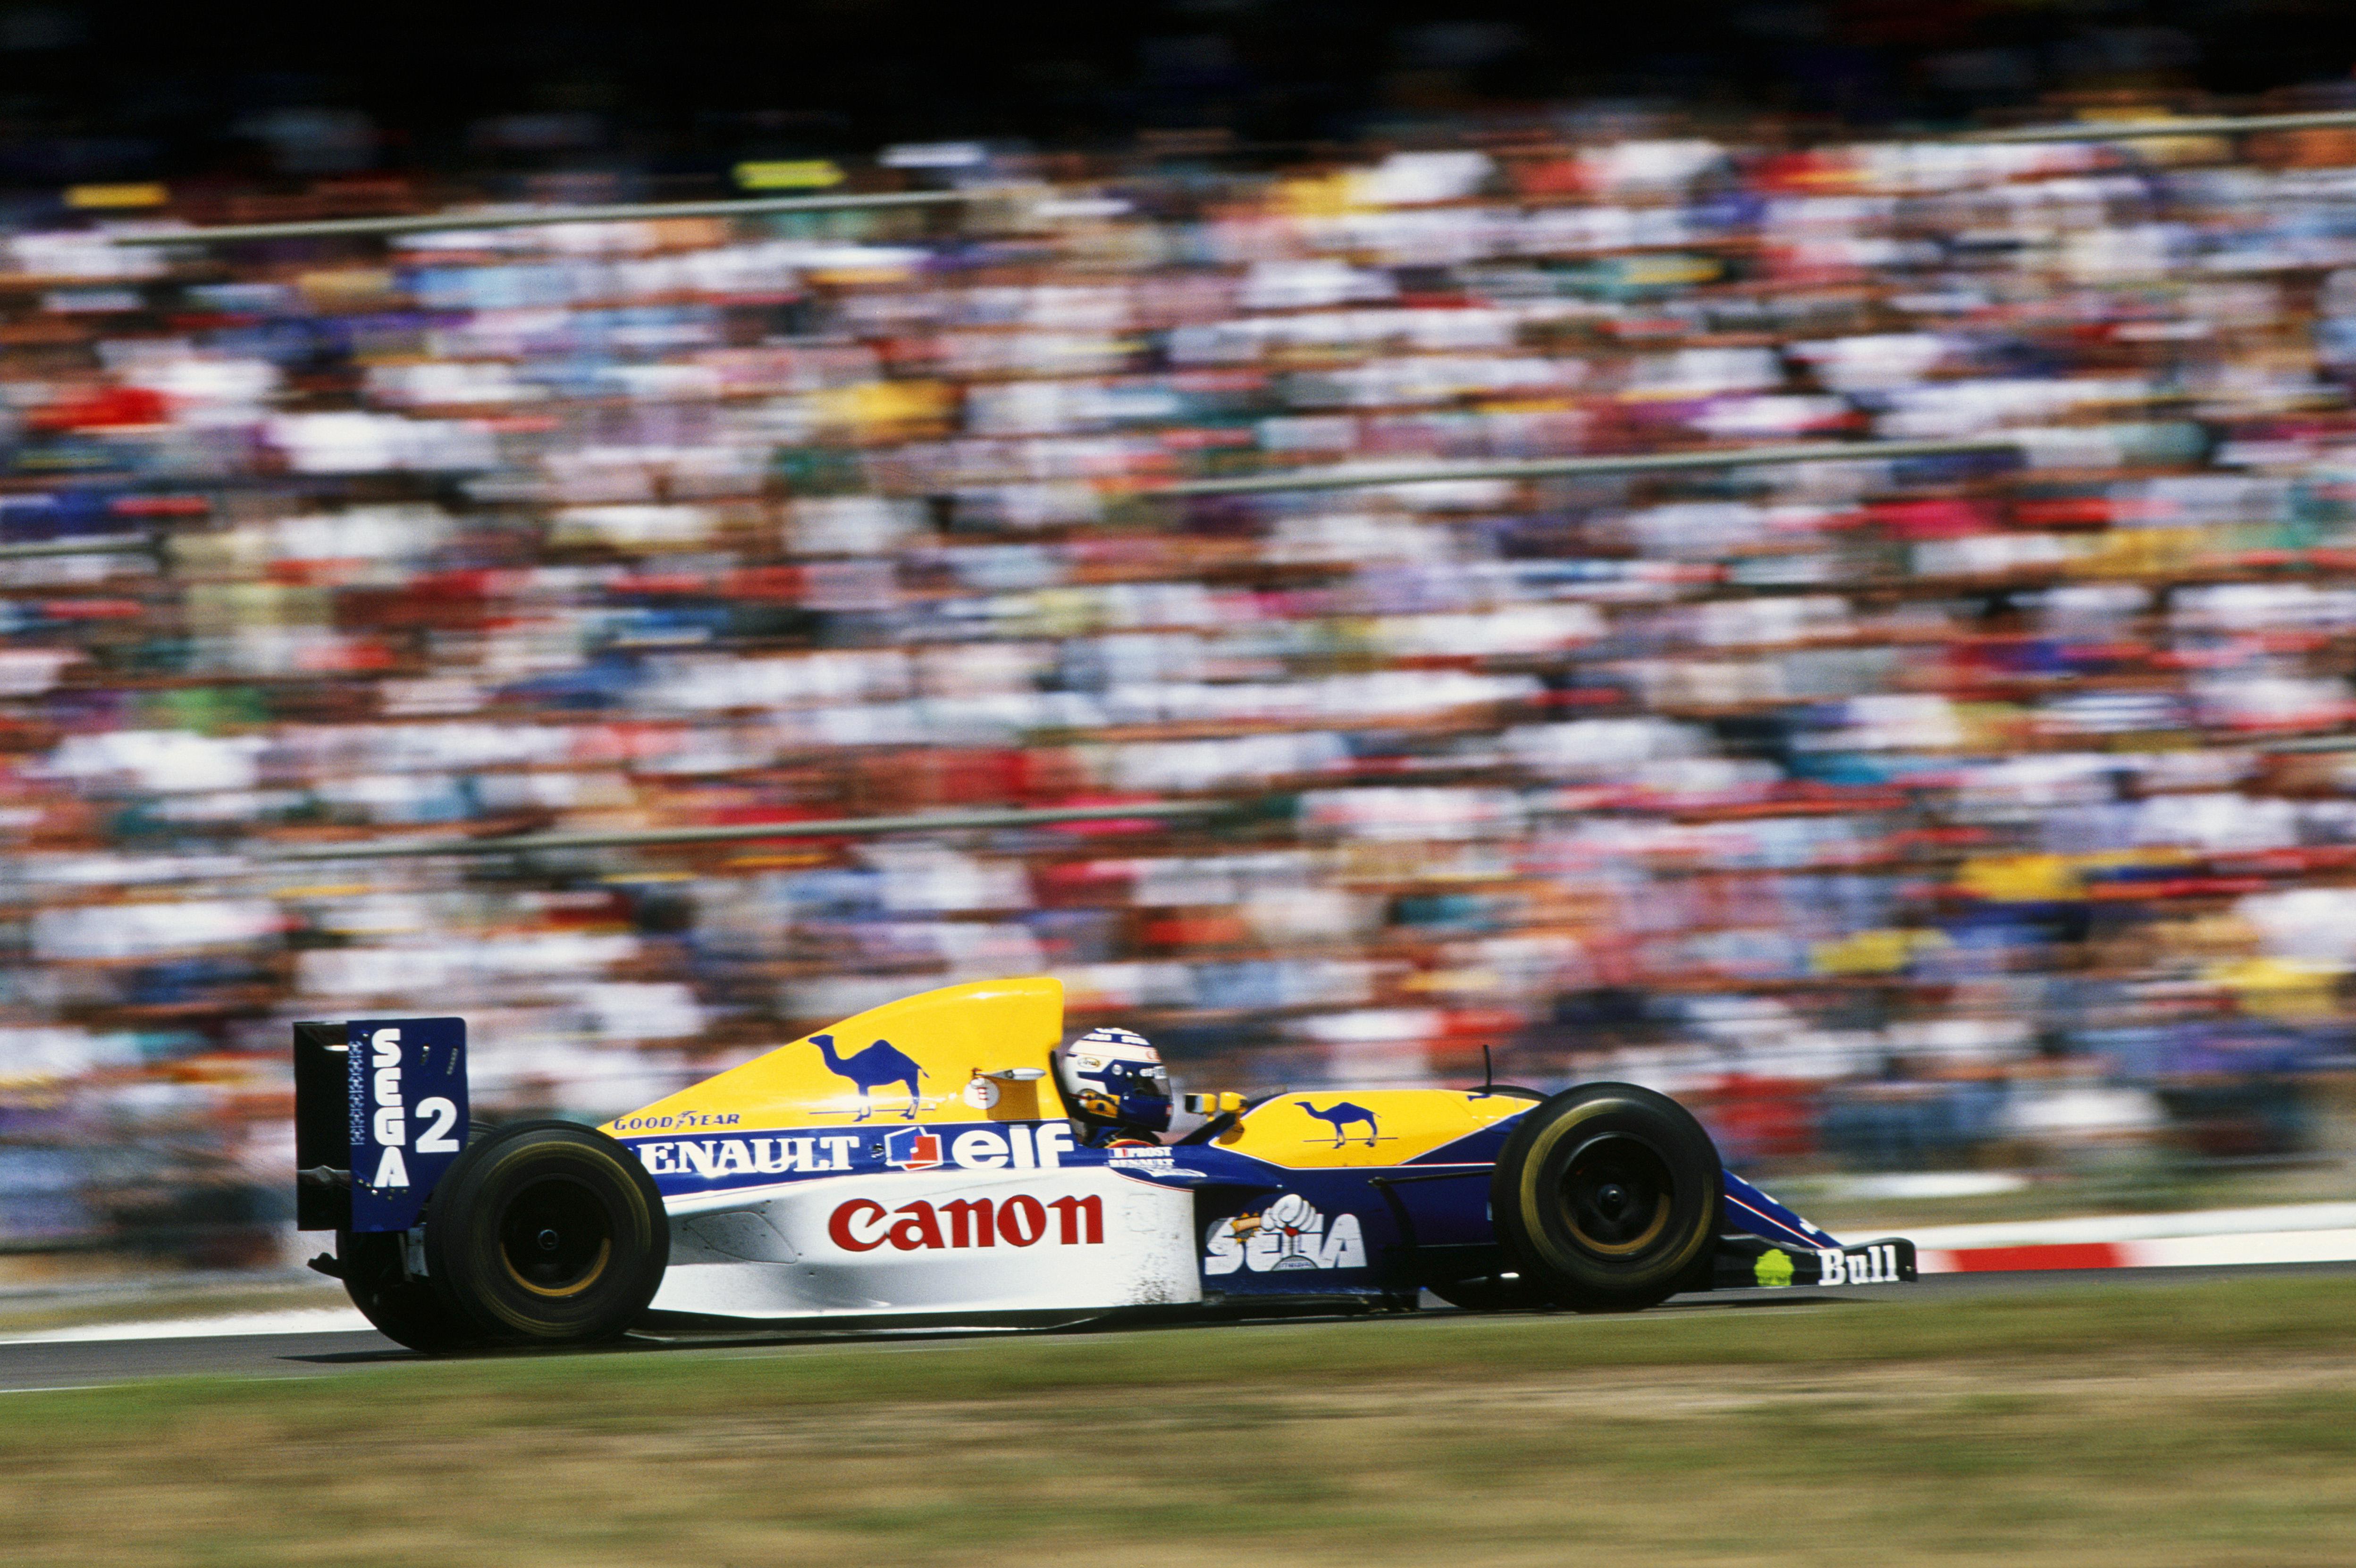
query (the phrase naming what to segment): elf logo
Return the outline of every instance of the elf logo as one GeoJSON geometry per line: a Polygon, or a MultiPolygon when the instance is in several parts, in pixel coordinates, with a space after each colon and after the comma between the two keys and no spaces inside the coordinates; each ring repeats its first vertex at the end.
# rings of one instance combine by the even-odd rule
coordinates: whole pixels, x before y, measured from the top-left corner
{"type": "Polygon", "coordinates": [[[651,1175],[709,1180],[757,1176],[802,1175],[870,1168],[879,1159],[894,1168],[917,1172],[951,1165],[967,1170],[1057,1169],[1074,1147],[1067,1122],[1013,1123],[939,1131],[905,1126],[876,1138],[850,1133],[634,1143],[630,1145],[651,1175]]]}
{"type": "Polygon", "coordinates": [[[895,1130],[885,1136],[883,1143],[885,1160],[893,1167],[907,1170],[923,1170],[937,1167],[946,1163],[940,1135],[922,1128],[912,1127],[895,1130]]]}

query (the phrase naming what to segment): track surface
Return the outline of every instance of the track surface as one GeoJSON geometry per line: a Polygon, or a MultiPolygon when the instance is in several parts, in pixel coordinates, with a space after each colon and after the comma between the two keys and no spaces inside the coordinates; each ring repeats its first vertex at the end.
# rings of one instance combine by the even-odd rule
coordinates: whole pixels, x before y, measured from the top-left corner
{"type": "MultiPolygon", "coordinates": [[[[315,1378],[359,1369],[423,1364],[423,1359],[369,1331],[0,1345],[0,1393],[111,1385],[166,1377],[315,1378]]],[[[1914,1286],[1860,1290],[1793,1290],[1726,1293],[1677,1298],[1658,1311],[1720,1311],[1751,1308],[1815,1308],[1940,1296],[2029,1294],[2086,1285],[2136,1286],[2208,1280],[2289,1275],[2356,1275],[2356,1262],[2225,1268],[2063,1271],[1930,1276],[1914,1286]]],[[[771,1337],[627,1344],[587,1354],[787,1354],[815,1344],[841,1346],[844,1337],[771,1337]]],[[[905,1348],[912,1337],[897,1336],[881,1342],[905,1348]]],[[[918,1337],[949,1342],[967,1336],[943,1334],[918,1337]]],[[[1250,1332],[1247,1326],[1222,1326],[1226,1332],[1250,1332]]],[[[1182,1327],[1147,1332],[1197,1332],[1182,1327]]],[[[1467,1316],[1443,1311],[1429,1317],[1467,1316]]]]}

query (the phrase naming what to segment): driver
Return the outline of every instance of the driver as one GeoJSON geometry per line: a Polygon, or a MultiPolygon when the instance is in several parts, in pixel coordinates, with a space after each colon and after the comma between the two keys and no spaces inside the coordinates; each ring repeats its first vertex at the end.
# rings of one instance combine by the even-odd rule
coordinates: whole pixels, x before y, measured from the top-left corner
{"type": "Polygon", "coordinates": [[[1086,1147],[1155,1145],[1171,1122],[1173,1103],[1168,1075],[1154,1047],[1141,1034],[1110,1026],[1091,1030],[1055,1054],[1057,1080],[1086,1147]]]}

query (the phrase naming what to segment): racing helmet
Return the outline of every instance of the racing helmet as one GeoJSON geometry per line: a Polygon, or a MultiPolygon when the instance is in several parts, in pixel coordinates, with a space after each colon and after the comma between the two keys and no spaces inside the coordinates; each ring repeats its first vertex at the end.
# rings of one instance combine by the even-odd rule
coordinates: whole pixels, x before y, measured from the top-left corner
{"type": "Polygon", "coordinates": [[[1058,1084],[1074,1116],[1093,1127],[1159,1133],[1170,1127],[1173,1104],[1168,1076],[1156,1050],[1145,1037],[1127,1029],[1109,1026],[1094,1029],[1055,1052],[1055,1062],[1058,1084]]]}

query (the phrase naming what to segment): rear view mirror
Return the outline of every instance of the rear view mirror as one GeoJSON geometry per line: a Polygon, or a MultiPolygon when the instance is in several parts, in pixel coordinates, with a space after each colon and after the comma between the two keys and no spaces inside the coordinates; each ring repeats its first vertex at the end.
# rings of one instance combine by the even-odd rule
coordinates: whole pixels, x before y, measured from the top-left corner
{"type": "Polygon", "coordinates": [[[1206,1116],[1240,1112],[1244,1106],[1244,1096],[1239,1092],[1222,1091],[1211,1093],[1189,1093],[1183,1096],[1183,1107],[1187,1113],[1206,1116]]]}
{"type": "Polygon", "coordinates": [[[1011,1082],[1030,1082],[1044,1079],[1045,1069],[1035,1068],[1010,1068],[989,1072],[979,1075],[991,1079],[1011,1082]]]}

